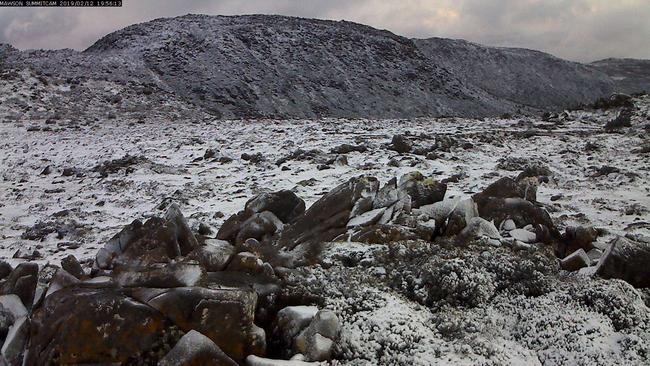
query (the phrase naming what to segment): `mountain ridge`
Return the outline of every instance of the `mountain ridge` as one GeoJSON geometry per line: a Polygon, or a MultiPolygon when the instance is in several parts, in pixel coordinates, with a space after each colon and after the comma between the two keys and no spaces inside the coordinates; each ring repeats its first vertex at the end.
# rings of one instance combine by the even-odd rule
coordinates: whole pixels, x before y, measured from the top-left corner
{"type": "Polygon", "coordinates": [[[615,83],[604,71],[592,66],[568,61],[535,50],[488,47],[466,41],[439,38],[411,39],[358,23],[271,15],[218,16],[189,14],[184,16],[158,19],[129,26],[106,35],[82,52],[71,50],[37,50],[19,51],[12,47],[1,52],[6,66],[17,68],[27,66],[46,74],[114,81],[154,87],[173,94],[222,118],[307,118],[330,117],[402,118],[450,116],[471,117],[494,116],[506,113],[533,113],[576,106],[609,96],[615,89],[615,83]]]}

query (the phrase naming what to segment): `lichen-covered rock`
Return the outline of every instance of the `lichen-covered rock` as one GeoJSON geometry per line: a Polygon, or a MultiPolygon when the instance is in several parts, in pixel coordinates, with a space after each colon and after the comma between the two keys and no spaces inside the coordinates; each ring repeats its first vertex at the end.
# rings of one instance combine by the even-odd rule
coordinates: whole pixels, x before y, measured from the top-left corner
{"type": "Polygon", "coordinates": [[[401,177],[397,187],[398,189],[406,192],[411,198],[411,204],[413,208],[417,208],[421,206],[432,204],[443,200],[447,189],[447,185],[439,182],[431,178],[426,178],[419,172],[412,172],[401,177]]]}
{"type": "Polygon", "coordinates": [[[64,364],[99,364],[122,363],[139,355],[143,355],[153,349],[162,338],[164,332],[168,325],[163,315],[149,306],[136,302],[119,289],[89,289],[70,287],[58,291],[45,299],[42,306],[33,313],[30,332],[31,338],[25,361],[27,365],[42,365],[55,363],[64,364]]]}
{"type": "Polygon", "coordinates": [[[630,240],[622,237],[618,237],[611,242],[599,262],[597,272],[602,278],[615,278],[623,280],[635,287],[640,288],[645,288],[650,287],[650,244],[642,242],[630,240]]]}
{"type": "Polygon", "coordinates": [[[157,366],[237,366],[237,363],[225,354],[212,340],[200,333],[194,330],[189,330],[178,342],[173,349],[158,362],[157,366]]]}

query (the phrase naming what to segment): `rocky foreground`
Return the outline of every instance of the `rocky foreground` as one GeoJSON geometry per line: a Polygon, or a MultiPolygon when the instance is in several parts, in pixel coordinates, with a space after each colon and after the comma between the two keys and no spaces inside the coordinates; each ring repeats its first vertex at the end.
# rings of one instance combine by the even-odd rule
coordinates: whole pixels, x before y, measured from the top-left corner
{"type": "MultiPolygon", "coordinates": [[[[534,117],[476,120],[455,119],[392,121],[200,121],[194,124],[146,123],[126,115],[120,123],[80,122],[63,118],[8,120],[0,126],[2,156],[0,216],[1,249],[6,260],[0,264],[0,326],[2,363],[13,364],[297,365],[315,363],[350,365],[511,364],[644,365],[650,363],[650,247],[648,131],[650,98],[618,96],[588,109],[534,117]]],[[[152,110],[152,118],[169,112],[152,110]]]]}

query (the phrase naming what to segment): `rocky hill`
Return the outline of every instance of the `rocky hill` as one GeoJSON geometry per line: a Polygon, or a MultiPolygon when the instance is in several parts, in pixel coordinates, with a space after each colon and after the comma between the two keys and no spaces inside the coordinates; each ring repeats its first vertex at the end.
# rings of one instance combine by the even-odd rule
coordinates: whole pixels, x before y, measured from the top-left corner
{"type": "Polygon", "coordinates": [[[611,79],[592,67],[562,60],[537,51],[485,47],[466,42],[440,39],[413,40],[360,24],[266,15],[234,16],[187,15],[137,24],[107,35],[83,52],[71,50],[41,51],[19,51],[4,45],[0,51],[4,70],[29,68],[37,74],[60,78],[64,82],[106,81],[126,85],[130,91],[150,90],[164,93],[223,118],[267,117],[278,118],[348,117],[372,117],[391,118],[450,115],[459,116],[485,116],[563,108],[608,96],[614,90],[611,79]]]}
{"type": "Polygon", "coordinates": [[[591,65],[608,75],[614,82],[616,91],[629,94],[646,92],[650,92],[650,60],[610,58],[591,63],[591,65]]]}
{"type": "Polygon", "coordinates": [[[431,61],[458,76],[465,84],[474,86],[498,98],[519,104],[542,109],[591,102],[598,96],[606,95],[612,91],[612,80],[601,71],[587,65],[563,60],[545,53],[528,49],[489,47],[461,40],[438,38],[415,40],[414,41],[422,53],[426,55],[431,61]]]}

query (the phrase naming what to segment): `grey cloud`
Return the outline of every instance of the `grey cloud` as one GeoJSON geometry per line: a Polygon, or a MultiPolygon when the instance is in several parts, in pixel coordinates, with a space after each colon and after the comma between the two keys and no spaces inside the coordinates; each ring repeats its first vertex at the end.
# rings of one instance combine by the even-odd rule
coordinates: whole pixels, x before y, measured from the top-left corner
{"type": "Polygon", "coordinates": [[[598,0],[408,0],[333,0],[329,1],[309,0],[187,0],[183,1],[165,0],[126,0],[123,8],[101,9],[54,9],[48,8],[14,9],[0,8],[0,42],[10,43],[19,48],[67,48],[84,49],[104,35],[127,25],[160,17],[176,16],[191,13],[222,14],[228,15],[257,13],[278,14],[338,20],[342,19],[359,22],[406,36],[424,38],[433,36],[459,38],[489,45],[523,47],[542,50],[568,59],[587,61],[608,57],[650,58],[650,48],[647,41],[650,37],[650,3],[646,0],[622,0],[618,1],[598,0]]]}

